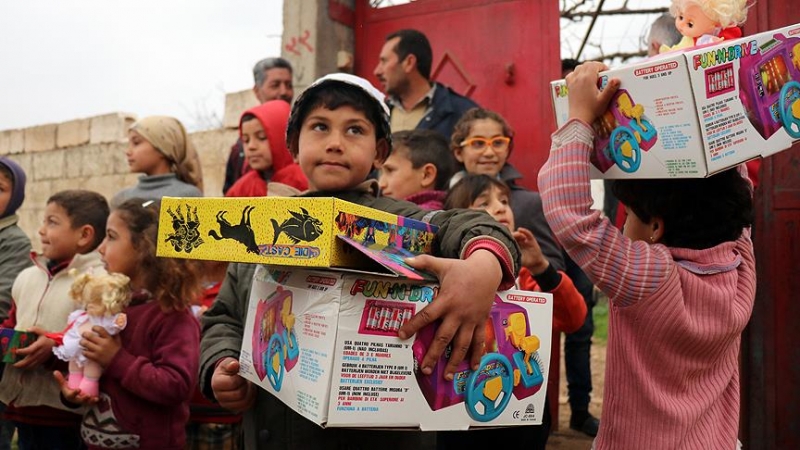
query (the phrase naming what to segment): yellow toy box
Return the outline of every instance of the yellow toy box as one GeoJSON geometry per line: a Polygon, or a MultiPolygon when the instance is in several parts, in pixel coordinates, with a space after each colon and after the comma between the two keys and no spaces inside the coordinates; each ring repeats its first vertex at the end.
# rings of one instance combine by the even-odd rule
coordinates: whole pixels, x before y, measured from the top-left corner
{"type": "MultiPolygon", "coordinates": [[[[594,151],[591,156],[593,178],[702,178],[755,158],[768,156],[791,147],[800,137],[800,24],[707,46],[697,47],[684,52],[670,52],[638,63],[615,68],[601,74],[601,88],[612,78],[619,78],[621,84],[608,109],[593,125],[596,134],[594,151]]],[[[564,125],[568,117],[568,92],[564,80],[552,81],[552,97],[558,126],[564,125]]]]}
{"type": "Polygon", "coordinates": [[[164,197],[161,203],[158,256],[276,265],[363,271],[405,277],[412,279],[425,279],[426,275],[414,270],[402,261],[406,257],[429,252],[437,227],[433,225],[333,198],[262,197],[258,198],[176,198],[164,197]]]}

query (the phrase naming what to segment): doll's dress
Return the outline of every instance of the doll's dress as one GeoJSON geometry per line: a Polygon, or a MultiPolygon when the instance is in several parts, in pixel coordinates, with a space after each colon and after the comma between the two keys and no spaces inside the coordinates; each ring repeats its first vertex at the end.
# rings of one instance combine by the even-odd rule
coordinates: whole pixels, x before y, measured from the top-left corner
{"type": "Polygon", "coordinates": [[[60,346],[53,348],[53,352],[60,360],[67,361],[77,358],[78,366],[82,367],[87,359],[83,354],[80,344],[81,337],[80,332],[80,326],[90,320],[92,326],[98,325],[102,327],[111,335],[116,335],[123,329],[116,322],[118,316],[122,313],[111,316],[105,315],[99,317],[91,316],[83,309],[74,311],[69,315],[67,328],[63,336],[63,342],[60,346]]]}

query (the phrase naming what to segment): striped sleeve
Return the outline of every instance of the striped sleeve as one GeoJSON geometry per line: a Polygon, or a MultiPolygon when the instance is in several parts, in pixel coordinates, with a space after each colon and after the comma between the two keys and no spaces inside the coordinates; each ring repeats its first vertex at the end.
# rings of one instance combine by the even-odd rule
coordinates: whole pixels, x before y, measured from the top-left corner
{"type": "Polygon", "coordinates": [[[592,281],[618,306],[629,306],[652,295],[666,280],[673,266],[668,249],[662,245],[650,245],[641,241],[634,242],[627,238],[598,211],[591,209],[592,202],[590,184],[590,153],[593,149],[593,130],[582,121],[572,120],[553,133],[551,152],[548,160],[539,173],[539,188],[543,203],[545,216],[559,241],[574,261],[580,265],[592,281]]]}

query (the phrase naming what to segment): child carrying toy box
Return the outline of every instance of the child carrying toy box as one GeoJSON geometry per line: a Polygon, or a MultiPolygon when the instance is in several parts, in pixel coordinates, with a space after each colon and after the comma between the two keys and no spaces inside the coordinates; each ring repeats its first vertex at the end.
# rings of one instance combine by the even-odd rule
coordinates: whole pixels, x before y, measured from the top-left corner
{"type": "MultiPolygon", "coordinates": [[[[424,211],[409,203],[376,197],[376,183],[367,181],[368,174],[388,156],[391,149],[389,115],[381,93],[364,79],[344,74],[332,74],[314,82],[294,104],[287,130],[290,151],[298,161],[309,181],[309,196],[336,197],[346,201],[429,222],[440,227],[432,248],[439,257],[421,256],[408,262],[418,269],[431,271],[439,278],[441,290],[437,301],[399,328],[399,337],[405,340],[434,320],[442,319],[435,342],[422,359],[420,366],[423,373],[431,374],[447,343],[453,341],[453,351],[446,368],[447,379],[451,380],[458,364],[469,354],[471,367],[478,367],[486,337],[484,327],[497,290],[512,287],[519,265],[519,250],[507,229],[483,213],[460,210],[435,213],[424,211]]],[[[420,434],[386,431],[359,431],[344,429],[322,429],[289,409],[278,400],[240,377],[238,358],[242,343],[246,310],[255,266],[232,263],[215,304],[203,315],[203,336],[201,348],[201,383],[204,393],[229,409],[245,411],[245,440],[249,447],[270,446],[274,448],[331,447],[357,441],[365,448],[384,448],[389,441],[398,448],[417,448],[420,443],[420,434]]]]}

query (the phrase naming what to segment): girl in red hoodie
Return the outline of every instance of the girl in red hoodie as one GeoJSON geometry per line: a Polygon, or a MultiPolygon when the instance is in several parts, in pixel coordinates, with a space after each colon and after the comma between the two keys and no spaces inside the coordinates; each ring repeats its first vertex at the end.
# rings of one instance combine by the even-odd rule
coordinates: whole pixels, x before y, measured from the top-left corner
{"type": "Polygon", "coordinates": [[[260,197],[269,195],[292,195],[308,189],[308,182],[300,167],[294,161],[287,149],[285,135],[290,109],[289,104],[282,100],[273,100],[248,110],[241,117],[239,130],[247,161],[252,170],[237,181],[225,194],[229,197],[260,197]]]}

